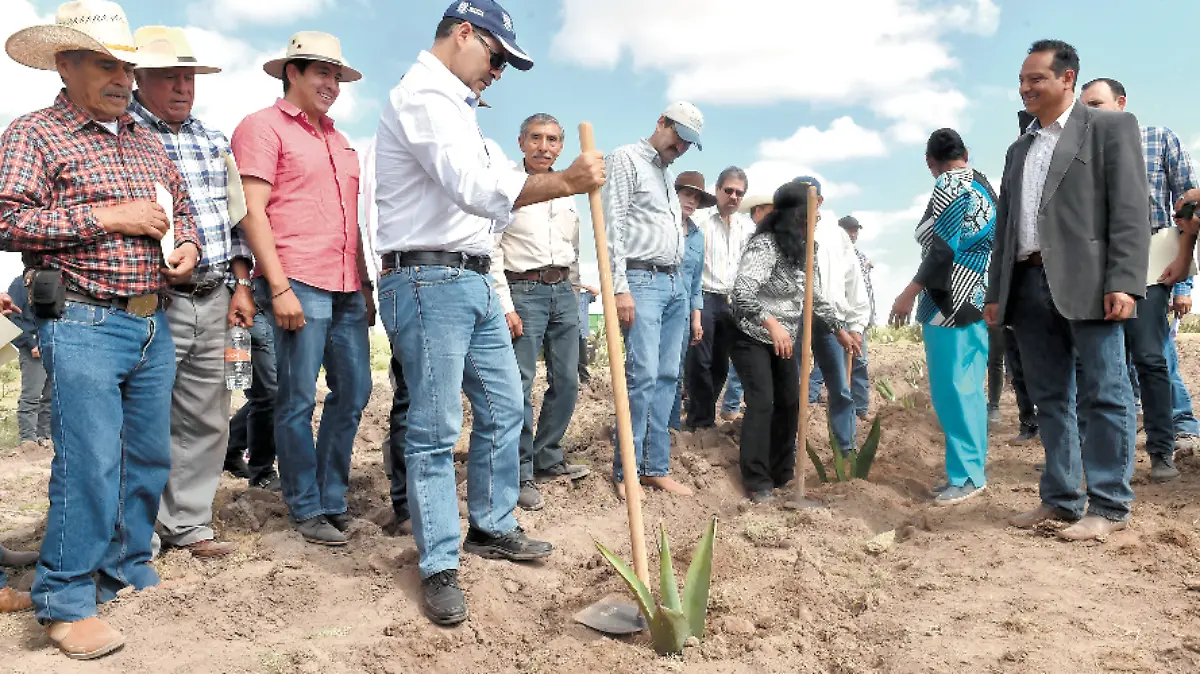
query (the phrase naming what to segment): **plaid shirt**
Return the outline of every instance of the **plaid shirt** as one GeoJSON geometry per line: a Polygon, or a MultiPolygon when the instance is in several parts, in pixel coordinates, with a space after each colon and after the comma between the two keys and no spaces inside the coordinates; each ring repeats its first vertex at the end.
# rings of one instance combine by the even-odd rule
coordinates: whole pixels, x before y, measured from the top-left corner
{"type": "Polygon", "coordinates": [[[105,231],[93,214],[93,208],[114,205],[133,200],[156,201],[155,183],[162,183],[173,196],[176,247],[188,243],[199,246],[192,208],[183,179],[158,140],[126,114],[120,117],[114,135],[68,98],[64,89],[50,107],[20,117],[11,124],[0,139],[0,250],[22,251],[25,266],[62,269],[68,287],[99,298],[130,297],[162,289],[166,283],[160,272],[164,262],[160,243],[148,236],[129,237],[105,231]]]}
{"type": "Polygon", "coordinates": [[[135,121],[158,136],[171,159],[182,174],[196,215],[196,223],[203,253],[193,275],[197,280],[206,276],[223,276],[227,281],[232,279],[228,263],[235,258],[242,258],[252,265],[252,254],[242,235],[240,227],[231,222],[228,210],[228,174],[224,157],[231,153],[229,141],[220,131],[207,128],[193,116],[189,116],[182,124],[178,133],[142,105],[135,95],[128,111],[135,121]]]}
{"type": "Polygon", "coordinates": [[[1178,136],[1167,127],[1150,127],[1141,128],[1151,203],[1150,221],[1152,233],[1173,225],[1174,202],[1188,190],[1200,186],[1197,182],[1189,153],[1184,149],[1178,136]]]}

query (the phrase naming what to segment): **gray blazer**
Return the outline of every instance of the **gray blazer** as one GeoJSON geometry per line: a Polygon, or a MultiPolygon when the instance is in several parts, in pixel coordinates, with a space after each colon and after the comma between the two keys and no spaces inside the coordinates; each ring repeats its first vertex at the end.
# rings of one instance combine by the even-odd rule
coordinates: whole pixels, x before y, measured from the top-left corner
{"type": "MultiPolygon", "coordinates": [[[[1140,130],[1136,119],[1131,113],[1096,110],[1076,101],[1052,157],[1037,222],[1042,257],[1053,301],[1059,313],[1069,320],[1103,320],[1105,293],[1123,292],[1138,298],[1145,297],[1150,240],[1149,192],[1140,130]]],[[[1008,148],[998,204],[997,227],[985,303],[998,303],[1002,322],[1009,324],[1009,300],[1017,254],[1024,163],[1034,135],[1024,134],[1008,148]]]]}

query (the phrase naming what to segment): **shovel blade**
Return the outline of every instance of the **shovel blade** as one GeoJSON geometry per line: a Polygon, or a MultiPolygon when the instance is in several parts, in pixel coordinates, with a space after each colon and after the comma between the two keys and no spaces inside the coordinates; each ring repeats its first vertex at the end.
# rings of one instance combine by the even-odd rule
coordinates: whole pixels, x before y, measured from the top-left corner
{"type": "Polygon", "coordinates": [[[573,617],[575,621],[602,633],[616,635],[626,635],[643,631],[648,626],[636,605],[620,597],[611,596],[606,597],[576,613],[573,617]]]}

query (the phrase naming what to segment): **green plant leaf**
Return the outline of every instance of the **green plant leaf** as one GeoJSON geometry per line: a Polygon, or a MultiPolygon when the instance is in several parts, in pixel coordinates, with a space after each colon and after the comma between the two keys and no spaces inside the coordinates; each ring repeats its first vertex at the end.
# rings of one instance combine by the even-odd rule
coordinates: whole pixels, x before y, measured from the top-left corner
{"type": "Polygon", "coordinates": [[[876,388],[880,395],[890,402],[896,401],[896,396],[889,383],[887,380],[879,380],[876,384],[876,388]]]}
{"type": "Polygon", "coordinates": [[[662,605],[677,612],[682,612],[682,606],[677,585],[674,574],[673,563],[670,551],[667,533],[664,524],[660,523],[660,540],[659,544],[660,564],[660,595],[662,605]]]}
{"type": "Polygon", "coordinates": [[[881,436],[881,426],[879,417],[877,416],[874,421],[867,438],[863,445],[862,450],[855,468],[854,477],[861,479],[867,479],[876,456],[881,436]]]}
{"type": "Polygon", "coordinates": [[[649,621],[652,639],[655,650],[659,655],[674,655],[682,652],[684,643],[691,634],[688,621],[684,614],[669,607],[658,604],[656,608],[654,619],[649,621]]]}
{"type": "Polygon", "coordinates": [[[846,482],[846,477],[845,462],[842,455],[841,448],[833,432],[832,427],[830,427],[829,438],[830,445],[833,453],[833,466],[836,479],[837,482],[846,482]]]}
{"type": "Polygon", "coordinates": [[[596,547],[605,559],[610,563],[634,594],[640,609],[648,624],[652,624],[654,616],[652,608],[656,604],[648,588],[637,576],[635,572],[618,557],[597,540],[596,547]]]}
{"type": "Polygon", "coordinates": [[[695,550],[686,575],[683,597],[683,612],[690,626],[690,634],[700,639],[704,638],[707,609],[711,579],[717,517],[712,517],[695,550]]]}
{"type": "Polygon", "coordinates": [[[852,448],[846,458],[846,463],[847,475],[849,479],[854,479],[856,476],[857,466],[859,458],[859,453],[852,448]]]}
{"type": "Polygon", "coordinates": [[[806,451],[810,459],[814,466],[814,469],[820,482],[825,483],[829,482],[826,470],[818,455],[814,449],[810,441],[806,440],[806,451]]]}

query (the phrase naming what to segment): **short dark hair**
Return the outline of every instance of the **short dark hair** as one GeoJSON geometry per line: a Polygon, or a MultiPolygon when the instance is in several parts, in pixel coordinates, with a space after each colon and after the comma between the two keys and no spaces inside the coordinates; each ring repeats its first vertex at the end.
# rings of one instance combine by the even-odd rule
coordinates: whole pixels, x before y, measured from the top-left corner
{"type": "Polygon", "coordinates": [[[314,61],[309,59],[292,59],[284,63],[282,70],[283,92],[286,97],[291,85],[287,73],[287,69],[288,65],[294,65],[299,73],[303,74],[314,61]]]}
{"type": "Polygon", "coordinates": [[[464,22],[464,20],[456,17],[445,17],[438,23],[435,34],[435,40],[447,38],[457,26],[464,22]]]}
{"type": "Polygon", "coordinates": [[[967,149],[959,133],[951,128],[943,128],[934,131],[928,139],[926,153],[927,157],[939,162],[945,162],[967,158],[967,149]]]}
{"type": "Polygon", "coordinates": [[[1123,84],[1116,79],[1108,78],[1097,78],[1085,84],[1081,89],[1085,90],[1098,83],[1104,83],[1108,85],[1113,94],[1117,98],[1127,96],[1126,90],[1123,84]]]}
{"type": "Polygon", "coordinates": [[[729,179],[739,179],[744,183],[746,188],[749,188],[748,179],[744,170],[736,166],[729,166],[720,172],[716,181],[716,186],[719,190],[729,179]]]}
{"type": "Polygon", "coordinates": [[[1080,62],[1078,52],[1072,45],[1060,40],[1038,40],[1031,45],[1028,53],[1054,52],[1051,68],[1056,76],[1060,77],[1068,70],[1073,70],[1076,74],[1076,82],[1080,71],[1080,62]]]}

